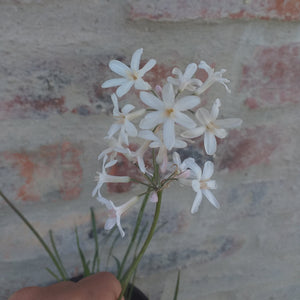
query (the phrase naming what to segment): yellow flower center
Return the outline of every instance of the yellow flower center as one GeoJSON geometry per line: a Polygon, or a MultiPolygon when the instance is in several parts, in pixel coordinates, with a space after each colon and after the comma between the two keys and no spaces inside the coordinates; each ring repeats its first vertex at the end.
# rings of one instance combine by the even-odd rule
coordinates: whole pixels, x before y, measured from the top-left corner
{"type": "Polygon", "coordinates": [[[172,116],[171,115],[174,111],[174,109],[172,108],[167,109],[165,111],[165,115],[168,117],[172,116]]]}
{"type": "Polygon", "coordinates": [[[134,80],[132,81],[136,81],[138,78],[138,73],[135,71],[133,71],[129,73],[128,74],[129,79],[134,80]]]}

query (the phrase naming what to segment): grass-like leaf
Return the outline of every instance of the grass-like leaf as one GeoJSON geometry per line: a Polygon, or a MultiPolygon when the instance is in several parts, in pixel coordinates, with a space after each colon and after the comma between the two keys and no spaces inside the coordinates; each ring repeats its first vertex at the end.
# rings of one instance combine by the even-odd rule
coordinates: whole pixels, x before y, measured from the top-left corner
{"type": "Polygon", "coordinates": [[[78,233],[77,227],[75,227],[75,230],[76,240],[78,252],[80,256],[81,261],[83,268],[83,273],[84,277],[91,275],[91,273],[89,267],[89,262],[87,262],[83,252],[80,246],[79,238],[78,233]]]}
{"type": "Polygon", "coordinates": [[[173,300],[177,300],[179,290],[180,278],[180,270],[178,270],[177,277],[176,285],[174,295],[173,300]]]}

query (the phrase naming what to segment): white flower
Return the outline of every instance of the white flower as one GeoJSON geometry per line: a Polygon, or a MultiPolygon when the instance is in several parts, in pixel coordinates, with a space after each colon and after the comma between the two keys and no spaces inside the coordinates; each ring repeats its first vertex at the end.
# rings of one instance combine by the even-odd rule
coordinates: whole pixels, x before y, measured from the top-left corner
{"type": "Polygon", "coordinates": [[[130,156],[131,154],[131,152],[129,148],[127,148],[123,147],[122,143],[118,140],[113,137],[110,138],[106,137],[104,138],[109,140],[109,147],[104,150],[99,154],[98,159],[99,160],[100,160],[105,157],[104,156],[109,154],[110,155],[110,159],[113,160],[115,159],[118,153],[121,153],[125,155],[126,156],[130,156]]]}
{"type": "Polygon", "coordinates": [[[175,67],[172,71],[172,75],[173,74],[178,76],[178,78],[168,77],[167,80],[170,83],[178,87],[179,92],[181,92],[184,90],[195,91],[197,87],[201,85],[203,83],[198,79],[192,79],[193,76],[197,70],[197,65],[194,63],[190,63],[186,68],[184,74],[183,74],[181,70],[175,67]]]}
{"type": "Polygon", "coordinates": [[[207,73],[208,74],[208,78],[206,80],[195,92],[195,94],[199,95],[203,93],[206,90],[213,84],[216,82],[223,84],[229,94],[231,92],[227,85],[225,84],[230,82],[231,81],[227,79],[222,77],[224,72],[226,72],[226,70],[224,69],[219,70],[221,71],[215,72],[214,69],[209,66],[206,62],[203,61],[202,60],[198,66],[200,69],[204,69],[207,73]]]}
{"type": "Polygon", "coordinates": [[[118,228],[122,237],[122,239],[125,235],[125,233],[121,225],[120,220],[122,215],[127,212],[128,209],[132,206],[133,206],[139,199],[138,195],[132,198],[121,206],[115,206],[113,202],[102,197],[103,196],[98,196],[97,199],[100,203],[104,204],[108,210],[108,220],[107,218],[104,228],[107,230],[111,230],[116,224],[118,228]]]}
{"type": "Polygon", "coordinates": [[[192,206],[191,211],[192,214],[196,213],[198,210],[202,200],[202,193],[209,201],[209,202],[217,208],[220,208],[220,205],[210,190],[212,189],[216,189],[216,184],[215,180],[210,179],[213,174],[214,170],[214,164],[210,161],[208,161],[204,164],[203,173],[200,167],[195,163],[194,159],[186,159],[186,164],[192,171],[196,177],[196,178],[192,180],[184,179],[180,179],[180,182],[187,185],[191,185],[194,191],[197,193],[192,206]]]}
{"type": "Polygon", "coordinates": [[[175,123],[176,123],[186,128],[191,128],[195,127],[195,122],[190,118],[182,112],[193,108],[200,103],[200,98],[196,96],[186,96],[182,98],[175,102],[175,97],[173,87],[169,82],[162,88],[162,95],[163,101],[162,101],[154,95],[147,92],[141,92],[140,97],[143,103],[156,110],[147,114],[140,122],[140,129],[152,129],[159,124],[163,124],[163,140],[165,145],[168,150],[171,150],[175,145],[175,123]]]}
{"type": "Polygon", "coordinates": [[[98,191],[98,195],[101,196],[100,190],[103,184],[106,183],[110,182],[111,183],[126,183],[130,181],[130,177],[126,176],[118,176],[110,175],[106,173],[106,169],[116,164],[117,162],[117,160],[113,160],[107,163],[106,162],[108,157],[105,154],[103,161],[102,168],[102,172],[97,172],[98,176],[96,176],[97,184],[92,193],[92,196],[95,196],[98,191]]]}
{"type": "MultiPolygon", "coordinates": [[[[163,173],[166,171],[168,162],[168,150],[162,140],[151,131],[149,130],[142,130],[144,131],[140,131],[139,136],[140,137],[144,139],[152,141],[149,145],[150,148],[160,148],[156,157],[156,161],[160,166],[160,168],[163,173]]],[[[178,139],[175,139],[174,147],[177,148],[183,148],[187,146],[186,142],[182,141],[178,139]]]]}
{"type": "Polygon", "coordinates": [[[134,84],[135,88],[139,90],[148,90],[152,87],[147,83],[142,78],[146,72],[153,68],[157,60],[151,59],[145,64],[143,68],[139,69],[140,62],[141,56],[143,52],[142,48],[135,51],[132,57],[131,62],[130,68],[122,62],[115,60],[110,61],[109,66],[112,71],[123,77],[124,78],[119,78],[111,79],[106,81],[102,84],[102,88],[107,88],[112,87],[119,86],[116,92],[117,96],[120,97],[126,94],[134,84]]]}
{"type": "Polygon", "coordinates": [[[204,146],[206,151],[208,155],[213,155],[216,151],[217,144],[215,136],[221,139],[226,137],[228,133],[225,129],[234,128],[240,126],[242,122],[242,120],[238,118],[232,118],[217,120],[219,113],[219,108],[221,105],[220,99],[216,99],[213,105],[210,113],[204,108],[198,109],[195,115],[199,122],[201,126],[184,132],[181,135],[186,138],[193,138],[201,136],[204,132],[204,146]]]}
{"type": "Polygon", "coordinates": [[[186,163],[187,159],[185,159],[182,163],[180,156],[177,152],[173,152],[172,156],[173,160],[173,164],[170,168],[170,171],[174,172],[174,170],[171,170],[175,167],[174,166],[176,167],[177,178],[188,178],[190,175],[190,171],[186,163]]]}
{"type": "Polygon", "coordinates": [[[130,121],[138,117],[143,115],[145,113],[145,109],[142,109],[134,112],[130,112],[135,108],[134,106],[130,104],[126,104],[121,110],[121,112],[119,111],[118,100],[115,94],[112,94],[111,97],[114,105],[113,114],[113,115],[117,122],[113,124],[110,128],[108,132],[108,138],[110,138],[118,131],[120,131],[119,139],[120,143],[124,142],[127,146],[128,144],[128,136],[132,136],[133,137],[137,136],[137,130],[133,123],[131,122],[130,121]]]}

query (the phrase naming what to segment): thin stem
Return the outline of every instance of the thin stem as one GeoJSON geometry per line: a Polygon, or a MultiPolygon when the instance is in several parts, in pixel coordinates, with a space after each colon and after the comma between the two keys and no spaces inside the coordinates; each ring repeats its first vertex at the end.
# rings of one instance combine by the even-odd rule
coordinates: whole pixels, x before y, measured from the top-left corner
{"type": "Polygon", "coordinates": [[[153,219],[152,224],[147,237],[141,249],[136,258],[132,263],[124,275],[121,280],[122,287],[122,291],[118,299],[122,299],[122,297],[125,291],[132,274],[136,269],[140,261],[149,245],[150,242],[155,232],[155,230],[158,220],[161,206],[162,192],[163,191],[158,191],[158,200],[156,204],[156,207],[153,219]]]}
{"type": "Polygon", "coordinates": [[[0,189],[0,195],[4,200],[13,210],[22,220],[32,232],[36,237],[44,248],[47,253],[52,260],[61,276],[62,280],[67,280],[64,274],[64,273],[60,267],[60,266],[54,255],[46,243],[40,235],[26,218],[8,199],[2,192],[0,189]]]}
{"type": "Polygon", "coordinates": [[[140,226],[144,212],[145,207],[149,198],[150,193],[150,189],[148,189],[145,196],[140,209],[137,219],[133,234],[129,245],[123,258],[120,269],[117,275],[117,278],[120,278],[121,275],[125,265],[126,261],[134,243],[140,226]]]}

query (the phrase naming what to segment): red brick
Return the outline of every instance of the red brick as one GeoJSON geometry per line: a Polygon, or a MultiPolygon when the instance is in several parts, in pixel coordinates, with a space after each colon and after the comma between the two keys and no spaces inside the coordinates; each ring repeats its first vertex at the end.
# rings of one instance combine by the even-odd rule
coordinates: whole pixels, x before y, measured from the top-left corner
{"type": "Polygon", "coordinates": [[[218,163],[218,168],[222,169],[227,168],[230,170],[236,170],[245,169],[253,165],[269,163],[272,154],[280,144],[281,138],[275,128],[269,128],[265,126],[259,126],[251,129],[248,128],[239,130],[231,130],[226,140],[220,140],[220,144],[218,148],[218,152],[221,159],[218,163]]]}
{"type": "Polygon", "coordinates": [[[56,195],[54,200],[61,198],[65,200],[70,200],[79,196],[81,191],[82,169],[80,162],[80,157],[81,151],[74,145],[69,142],[64,142],[60,144],[42,146],[35,151],[21,152],[6,152],[2,153],[0,163],[3,168],[12,169],[18,174],[19,180],[13,184],[16,192],[17,198],[26,201],[37,201],[43,199],[48,194],[56,195]]]}
{"type": "Polygon", "coordinates": [[[300,92],[299,78],[300,76],[300,44],[291,44],[279,47],[258,47],[255,52],[250,65],[244,65],[242,69],[242,78],[240,84],[240,91],[251,96],[246,98],[244,103],[251,109],[256,109],[260,107],[277,107],[291,103],[295,104],[300,102],[299,96],[300,92]]]}
{"type": "Polygon", "coordinates": [[[143,19],[165,21],[180,21],[197,19],[201,19],[206,21],[222,19],[251,19],[255,18],[264,19],[293,20],[300,20],[300,4],[299,0],[248,0],[250,1],[231,0],[169,0],[150,2],[146,0],[129,0],[130,6],[130,15],[132,19],[143,19]]]}
{"type": "Polygon", "coordinates": [[[46,99],[41,99],[35,100],[20,96],[17,96],[12,100],[0,102],[0,120],[15,118],[29,118],[33,116],[37,116],[44,117],[54,112],[59,113],[63,113],[67,111],[67,109],[65,106],[65,97],[46,99]]]}

